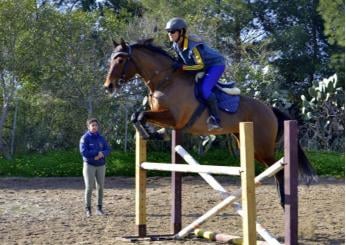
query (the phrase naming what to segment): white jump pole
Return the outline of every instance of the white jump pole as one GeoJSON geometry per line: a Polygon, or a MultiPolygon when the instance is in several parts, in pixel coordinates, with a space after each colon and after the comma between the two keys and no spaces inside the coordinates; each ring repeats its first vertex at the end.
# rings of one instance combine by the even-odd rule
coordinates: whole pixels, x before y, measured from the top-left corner
{"type": "Polygon", "coordinates": [[[185,164],[176,164],[158,163],[148,162],[144,162],[141,164],[141,168],[147,170],[169,171],[176,172],[197,173],[209,173],[213,174],[234,175],[240,175],[240,167],[231,167],[221,166],[205,165],[201,165],[201,166],[197,168],[194,166],[189,165],[185,164]]]}
{"type": "MultiPolygon", "coordinates": [[[[177,239],[181,239],[187,236],[189,232],[201,225],[211,217],[215,215],[221,211],[230,204],[238,199],[241,195],[241,189],[236,190],[234,193],[227,197],[221,202],[208,211],[189,225],[182,229],[176,236],[177,239]]],[[[268,168],[263,172],[255,178],[255,185],[260,185],[263,180],[274,175],[282,169],[283,169],[283,160],[281,159],[268,168]]]]}
{"type": "MultiPolygon", "coordinates": [[[[229,193],[223,187],[214,177],[209,174],[205,173],[199,173],[199,174],[213,189],[217,191],[221,194],[223,198],[225,198],[229,196],[229,193]]],[[[198,167],[202,166],[181,146],[179,145],[178,144],[175,148],[175,150],[189,165],[194,166],[198,166],[198,167]]]]}
{"type": "MultiPolygon", "coordinates": [[[[219,192],[223,199],[231,195],[233,195],[225,189],[214,177],[209,174],[203,173],[199,173],[200,176],[215,190],[219,192]]],[[[258,234],[260,234],[263,239],[270,245],[281,245],[262,225],[257,222],[256,223],[256,230],[258,234]]],[[[195,166],[201,166],[182,146],[178,145],[175,147],[175,151],[189,164],[195,166]]],[[[239,203],[235,202],[234,205],[238,214],[242,217],[243,217],[243,212],[239,203]]]]}

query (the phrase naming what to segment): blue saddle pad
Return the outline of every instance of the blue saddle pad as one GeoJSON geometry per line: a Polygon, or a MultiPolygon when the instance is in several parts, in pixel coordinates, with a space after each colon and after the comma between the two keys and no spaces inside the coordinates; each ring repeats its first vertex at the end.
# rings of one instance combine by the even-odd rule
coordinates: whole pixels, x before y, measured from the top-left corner
{"type": "Polygon", "coordinates": [[[227,94],[220,90],[220,89],[217,88],[213,90],[217,98],[218,103],[218,107],[222,110],[226,111],[227,112],[233,113],[237,111],[239,106],[240,96],[238,95],[231,95],[227,94]]]}
{"type": "MultiPolygon", "coordinates": [[[[233,113],[237,111],[239,106],[240,96],[238,95],[231,95],[227,94],[216,87],[213,90],[217,98],[218,105],[219,109],[220,109],[226,112],[233,113]]],[[[195,87],[195,95],[197,99],[200,103],[205,104],[203,100],[199,95],[199,91],[198,86],[197,84],[195,87]]],[[[233,83],[232,86],[233,88],[233,83]]]]}

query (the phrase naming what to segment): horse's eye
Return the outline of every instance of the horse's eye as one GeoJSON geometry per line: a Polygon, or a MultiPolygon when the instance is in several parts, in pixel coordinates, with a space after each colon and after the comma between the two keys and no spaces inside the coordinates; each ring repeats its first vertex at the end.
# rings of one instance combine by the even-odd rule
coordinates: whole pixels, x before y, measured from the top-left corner
{"type": "Polygon", "coordinates": [[[121,59],[117,62],[120,64],[123,63],[123,59],[121,59]]]}

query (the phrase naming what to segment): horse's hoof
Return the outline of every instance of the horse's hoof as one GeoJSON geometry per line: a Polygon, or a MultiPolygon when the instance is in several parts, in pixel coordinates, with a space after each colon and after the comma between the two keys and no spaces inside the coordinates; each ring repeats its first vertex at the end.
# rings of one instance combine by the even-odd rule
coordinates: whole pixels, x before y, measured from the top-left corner
{"type": "Polygon", "coordinates": [[[150,140],[151,140],[151,136],[149,135],[141,135],[141,137],[142,139],[147,141],[150,140]]]}
{"type": "Polygon", "coordinates": [[[139,112],[134,112],[131,116],[130,120],[132,123],[136,123],[138,120],[138,116],[139,112]]]}
{"type": "Polygon", "coordinates": [[[140,135],[143,140],[151,140],[151,135],[150,135],[146,132],[140,132],[140,135]]]}
{"type": "Polygon", "coordinates": [[[145,140],[149,140],[151,138],[149,133],[147,131],[145,127],[143,127],[143,126],[140,122],[136,122],[135,121],[134,126],[138,131],[141,137],[145,140]]]}
{"type": "Polygon", "coordinates": [[[156,133],[159,134],[163,141],[170,141],[171,139],[169,133],[168,133],[166,128],[162,128],[158,130],[157,129],[156,133]]]}
{"type": "Polygon", "coordinates": [[[163,135],[156,132],[152,133],[150,136],[150,140],[156,140],[160,141],[164,140],[164,136],[163,135]]]}
{"type": "Polygon", "coordinates": [[[142,111],[138,113],[137,116],[137,120],[141,122],[143,124],[145,124],[144,116],[144,112],[142,111]]]}

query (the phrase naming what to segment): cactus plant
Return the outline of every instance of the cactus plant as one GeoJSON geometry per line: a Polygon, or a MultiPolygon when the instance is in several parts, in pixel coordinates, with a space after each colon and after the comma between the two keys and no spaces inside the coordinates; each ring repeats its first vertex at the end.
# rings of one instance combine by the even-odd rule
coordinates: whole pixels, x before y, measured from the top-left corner
{"type": "Polygon", "coordinates": [[[301,112],[305,120],[305,124],[303,127],[303,132],[306,143],[309,147],[315,149],[334,150],[338,151],[344,149],[344,109],[345,105],[344,98],[345,94],[342,88],[338,86],[338,80],[336,74],[326,79],[321,80],[323,81],[315,81],[308,90],[309,99],[305,95],[301,95],[302,106],[301,107],[301,112]]]}

